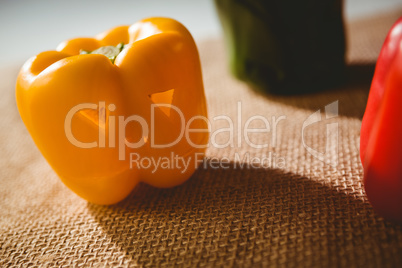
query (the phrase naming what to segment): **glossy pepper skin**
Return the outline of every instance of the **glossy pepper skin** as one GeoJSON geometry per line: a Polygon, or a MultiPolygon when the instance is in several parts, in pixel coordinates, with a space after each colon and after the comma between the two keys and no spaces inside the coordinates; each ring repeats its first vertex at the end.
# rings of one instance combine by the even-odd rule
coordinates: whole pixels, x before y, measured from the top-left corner
{"type": "Polygon", "coordinates": [[[140,181],[159,187],[171,187],[181,184],[191,176],[201,161],[209,138],[206,103],[203,86],[200,62],[198,52],[192,36],[184,26],[175,20],[166,18],[148,18],[129,26],[120,26],[100,34],[93,38],[76,38],[61,43],[55,51],[47,51],[37,55],[26,62],[19,73],[16,86],[16,100],[21,117],[38,148],[66,186],[88,201],[99,204],[111,204],[119,202],[127,196],[140,181]],[[93,51],[106,46],[115,46],[121,43],[126,44],[112,62],[106,55],[92,54],[79,54],[83,51],[93,51]],[[168,159],[174,160],[173,156],[188,161],[188,168],[184,169],[182,163],[166,165],[168,159]],[[159,160],[164,160],[165,166],[157,168],[155,164],[159,160]],[[184,133],[186,124],[191,130],[201,129],[184,133]]]}
{"type": "Polygon", "coordinates": [[[388,219],[394,220],[402,223],[402,143],[401,139],[402,135],[402,60],[402,16],[392,27],[386,38],[377,61],[376,67],[370,90],[367,106],[362,123],[360,139],[360,155],[364,170],[364,185],[367,196],[374,209],[381,215],[388,219]]]}
{"type": "Polygon", "coordinates": [[[246,82],[254,88],[263,92],[283,95],[292,94],[301,94],[324,89],[342,83],[344,77],[345,55],[345,41],[342,14],[342,0],[332,0],[328,1],[314,0],[301,1],[293,0],[214,0],[224,33],[231,71],[238,78],[246,82]]]}

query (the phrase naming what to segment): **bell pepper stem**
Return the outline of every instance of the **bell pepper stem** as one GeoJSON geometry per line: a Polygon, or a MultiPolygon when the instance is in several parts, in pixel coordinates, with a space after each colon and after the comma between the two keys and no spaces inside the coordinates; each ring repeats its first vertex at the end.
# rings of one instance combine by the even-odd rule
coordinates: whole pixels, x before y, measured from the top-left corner
{"type": "Polygon", "coordinates": [[[120,43],[116,46],[104,46],[92,51],[81,50],[80,53],[81,54],[100,54],[105,56],[110,59],[113,64],[116,58],[124,48],[125,46],[125,44],[124,43],[120,43]]]}

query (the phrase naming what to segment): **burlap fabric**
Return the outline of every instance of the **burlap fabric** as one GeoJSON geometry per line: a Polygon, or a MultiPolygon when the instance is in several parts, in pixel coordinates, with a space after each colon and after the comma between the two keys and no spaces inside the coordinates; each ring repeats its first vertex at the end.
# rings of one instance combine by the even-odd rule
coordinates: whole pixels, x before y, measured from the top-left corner
{"type": "MultiPolygon", "coordinates": [[[[275,140],[272,134],[250,133],[250,141],[258,144],[269,143],[268,148],[254,149],[242,136],[238,145],[238,133],[234,133],[235,146],[223,148],[210,147],[207,152],[206,168],[201,167],[187,183],[172,189],[156,189],[141,183],[125,201],[113,206],[101,206],[90,204],[76,196],[62,184],[37,150],[19,118],[14,97],[14,84],[19,65],[1,71],[0,126],[1,153],[0,170],[0,266],[81,267],[201,266],[338,267],[402,267],[402,226],[387,221],[376,215],[367,201],[362,185],[362,170],[359,158],[359,133],[374,64],[387,31],[402,12],[395,12],[347,24],[349,51],[348,83],[341,88],[306,96],[276,97],[259,95],[229,75],[226,66],[224,50],[221,41],[210,41],[199,44],[210,118],[220,115],[232,117],[237,130],[238,108],[240,104],[242,125],[253,115],[262,115],[272,125],[272,117],[287,116],[277,124],[275,140]],[[338,166],[327,165],[312,156],[302,144],[324,153],[326,146],[326,128],[329,123],[338,123],[338,146],[330,146],[328,156],[335,161],[338,156],[338,166]],[[302,138],[303,123],[312,113],[337,100],[339,105],[339,115],[329,119],[324,119],[307,127],[302,138]],[[239,166],[256,157],[261,159],[271,154],[270,167],[266,162],[256,167],[239,166]],[[214,159],[224,159],[222,167],[216,168],[211,165],[214,159]]],[[[212,120],[212,131],[229,126],[226,120],[212,120]]],[[[213,137],[222,145],[231,137],[227,131],[213,137]]],[[[257,119],[250,124],[254,127],[261,127],[262,121],[257,119]]]]}

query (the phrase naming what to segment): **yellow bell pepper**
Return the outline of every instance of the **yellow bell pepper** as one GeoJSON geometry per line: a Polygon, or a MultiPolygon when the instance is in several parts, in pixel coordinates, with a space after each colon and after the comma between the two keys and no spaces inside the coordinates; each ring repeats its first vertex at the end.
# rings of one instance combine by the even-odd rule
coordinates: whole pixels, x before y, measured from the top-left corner
{"type": "Polygon", "coordinates": [[[99,204],[113,204],[126,198],[136,185],[141,181],[157,187],[171,187],[181,184],[191,176],[202,161],[209,137],[209,125],[198,52],[192,36],[184,26],[175,20],[166,18],[148,18],[129,26],[120,26],[90,38],[76,38],[61,43],[55,51],[42,52],[26,62],[19,73],[16,86],[16,100],[21,117],[39,150],[67,187],[86,200],[99,204]]]}

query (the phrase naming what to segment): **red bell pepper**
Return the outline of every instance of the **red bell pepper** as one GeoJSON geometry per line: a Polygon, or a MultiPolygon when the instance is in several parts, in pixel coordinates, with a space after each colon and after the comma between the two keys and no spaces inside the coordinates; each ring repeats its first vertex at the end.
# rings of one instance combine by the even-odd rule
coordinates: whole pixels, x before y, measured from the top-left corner
{"type": "Polygon", "coordinates": [[[393,26],[387,36],[379,56],[371,86],[366,110],[363,118],[360,136],[360,155],[364,170],[364,187],[369,201],[375,210],[381,215],[388,219],[402,222],[402,16],[393,26]]]}

